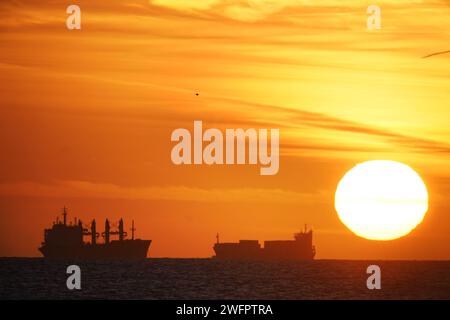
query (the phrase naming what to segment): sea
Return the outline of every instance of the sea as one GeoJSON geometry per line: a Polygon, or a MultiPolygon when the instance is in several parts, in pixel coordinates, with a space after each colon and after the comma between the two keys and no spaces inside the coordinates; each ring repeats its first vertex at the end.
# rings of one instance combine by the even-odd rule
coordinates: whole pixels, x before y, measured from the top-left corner
{"type": "Polygon", "coordinates": [[[232,299],[259,300],[340,299],[450,299],[450,261],[368,261],[332,260],[261,262],[222,261],[213,259],[177,259],[151,258],[140,261],[91,261],[53,261],[40,258],[0,258],[0,299],[150,299],[155,300],[162,299],[213,300],[232,299]],[[370,264],[380,266],[381,279],[381,289],[367,289],[367,268],[370,264]],[[80,269],[80,290],[68,290],[66,283],[68,277],[67,270],[68,265],[77,265],[80,269]]]}

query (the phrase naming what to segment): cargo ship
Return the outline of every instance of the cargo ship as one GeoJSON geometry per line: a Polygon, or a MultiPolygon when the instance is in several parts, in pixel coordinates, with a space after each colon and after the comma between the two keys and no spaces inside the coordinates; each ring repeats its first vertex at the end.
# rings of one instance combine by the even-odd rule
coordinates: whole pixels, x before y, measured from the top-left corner
{"type": "Polygon", "coordinates": [[[101,235],[104,239],[103,243],[98,243],[97,239],[101,236],[97,231],[95,219],[91,222],[90,228],[85,227],[81,220],[75,220],[74,223],[67,223],[67,208],[63,208],[63,220],[61,221],[57,218],[50,229],[45,229],[44,234],[44,241],[39,249],[45,258],[64,259],[87,259],[91,260],[106,259],[119,259],[123,260],[134,259],[145,259],[152,240],[143,240],[134,238],[135,227],[133,220],[131,231],[131,239],[125,239],[128,235],[124,228],[123,218],[119,220],[117,230],[111,230],[111,224],[107,218],[105,222],[105,230],[101,235]],[[89,236],[91,240],[88,242],[83,241],[85,236],[89,236]],[[118,235],[118,240],[111,240],[111,236],[118,235]]]}
{"type": "Polygon", "coordinates": [[[305,230],[294,234],[294,240],[280,240],[264,241],[264,246],[263,248],[257,240],[241,240],[237,243],[220,243],[218,233],[216,237],[217,239],[214,246],[215,256],[212,258],[227,260],[313,260],[315,256],[316,252],[315,248],[312,243],[312,238],[313,232],[305,226],[305,230]]]}

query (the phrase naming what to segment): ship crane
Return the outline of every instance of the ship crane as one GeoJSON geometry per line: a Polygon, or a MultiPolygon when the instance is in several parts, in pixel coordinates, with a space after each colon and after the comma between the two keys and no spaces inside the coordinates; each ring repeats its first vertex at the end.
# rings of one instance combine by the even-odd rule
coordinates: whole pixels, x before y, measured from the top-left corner
{"type": "Polygon", "coordinates": [[[96,224],[95,219],[91,222],[90,231],[88,225],[83,224],[81,220],[79,220],[79,226],[82,226],[83,230],[83,236],[91,236],[91,242],[94,246],[96,244],[96,240],[100,235],[96,230],[96,224]]]}
{"type": "MultiPolygon", "coordinates": [[[[127,233],[124,229],[123,224],[123,220],[122,217],[119,221],[118,226],[118,230],[116,231],[111,231],[111,226],[108,219],[105,220],[105,232],[102,233],[102,235],[105,239],[105,243],[109,243],[110,241],[110,236],[113,235],[119,235],[119,241],[123,241],[126,236],[127,238],[127,233]]],[[[134,230],[133,232],[133,240],[134,238],[134,230]]],[[[133,223],[133,229],[134,227],[134,221],[133,223]]],[[[114,227],[117,224],[113,224],[114,227]]]]}
{"type": "Polygon", "coordinates": [[[131,227],[132,235],[132,240],[134,240],[134,233],[136,229],[134,225],[134,220],[132,220],[132,229],[131,227]]]}
{"type": "Polygon", "coordinates": [[[110,240],[110,224],[108,219],[106,219],[105,222],[105,230],[102,234],[102,236],[103,236],[105,240],[104,239],[105,244],[109,244],[110,240]]]}

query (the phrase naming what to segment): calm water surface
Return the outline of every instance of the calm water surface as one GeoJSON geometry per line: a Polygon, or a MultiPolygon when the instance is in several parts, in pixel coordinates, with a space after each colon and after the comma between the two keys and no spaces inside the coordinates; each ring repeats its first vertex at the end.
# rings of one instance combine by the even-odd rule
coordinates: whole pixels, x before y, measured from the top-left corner
{"type": "Polygon", "coordinates": [[[7,299],[450,299],[450,261],[367,261],[321,260],[306,262],[242,262],[220,261],[209,259],[149,259],[137,262],[104,262],[50,261],[40,258],[0,258],[0,299],[7,299]],[[82,274],[82,291],[69,291],[66,287],[66,267],[72,263],[80,266],[82,274]],[[367,290],[366,285],[366,267],[372,264],[380,265],[382,273],[382,290],[367,290]]]}

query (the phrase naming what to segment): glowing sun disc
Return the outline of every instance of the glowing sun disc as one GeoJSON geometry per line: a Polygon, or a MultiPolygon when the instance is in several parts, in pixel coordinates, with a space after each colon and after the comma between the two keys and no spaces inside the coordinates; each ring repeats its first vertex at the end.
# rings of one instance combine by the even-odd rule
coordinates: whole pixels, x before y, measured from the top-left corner
{"type": "Polygon", "coordinates": [[[422,221],[428,209],[428,194],[425,184],[417,173],[407,165],[398,162],[385,160],[372,160],[357,165],[347,172],[338,184],[335,195],[335,208],[341,221],[355,234],[366,239],[377,240],[391,240],[407,235],[422,221]]]}

